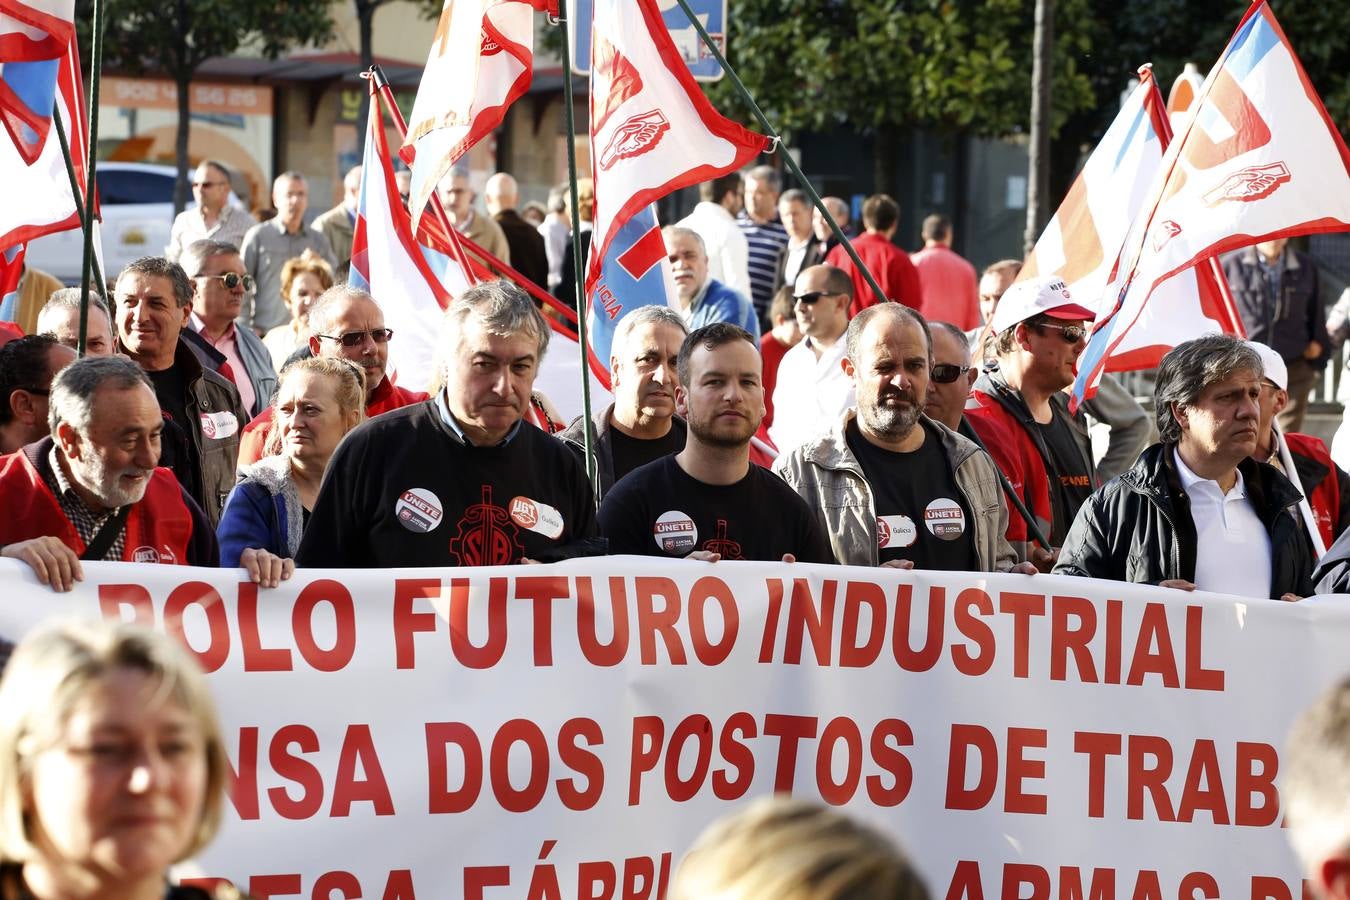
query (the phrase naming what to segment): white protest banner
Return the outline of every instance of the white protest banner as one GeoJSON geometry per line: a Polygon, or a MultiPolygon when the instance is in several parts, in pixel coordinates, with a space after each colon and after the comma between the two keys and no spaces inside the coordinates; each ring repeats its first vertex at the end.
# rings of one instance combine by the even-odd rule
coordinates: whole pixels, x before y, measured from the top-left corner
{"type": "Polygon", "coordinates": [[[44,616],[63,614],[139,619],[183,638],[205,666],[220,707],[235,778],[223,834],[194,868],[233,881],[259,898],[656,898],[699,830],[750,797],[781,789],[833,803],[894,833],[921,864],[935,898],[1238,898],[1292,900],[1301,894],[1297,865],[1286,843],[1277,786],[1281,746],[1297,712],[1350,665],[1350,600],[1337,596],[1287,604],[1062,577],[903,572],[794,564],[658,562],[607,557],[548,566],[461,570],[307,571],[277,590],[260,591],[229,570],[87,563],[86,580],[70,595],[53,595],[18,564],[1,559],[0,634],[13,641],[44,616]]]}

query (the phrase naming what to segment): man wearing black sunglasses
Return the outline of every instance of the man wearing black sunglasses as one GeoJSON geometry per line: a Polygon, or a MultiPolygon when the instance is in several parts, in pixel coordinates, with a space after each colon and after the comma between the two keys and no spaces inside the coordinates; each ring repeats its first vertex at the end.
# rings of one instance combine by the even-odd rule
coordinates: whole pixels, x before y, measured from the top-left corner
{"type": "Polygon", "coordinates": [[[74,351],[46,335],[29,335],[0,346],[0,454],[10,453],[49,435],[48,400],[51,384],[58,372],[76,358],[74,351]]]}
{"type": "Polygon", "coordinates": [[[829,431],[777,458],[773,470],[807,501],[830,540],[834,555],[841,564],[955,571],[1036,571],[1027,563],[1018,563],[1005,535],[1008,519],[993,461],[976,444],[923,415],[932,364],[930,330],[920,313],[898,304],[886,303],[867,308],[854,317],[845,336],[846,352],[843,367],[855,386],[857,406],[845,412],[829,431]]]}
{"type": "Polygon", "coordinates": [[[255,286],[235,245],[212,240],[199,240],[189,245],[183,253],[180,262],[192,283],[193,301],[188,327],[224,355],[236,377],[236,384],[245,409],[253,417],[270,404],[277,387],[277,378],[269,351],[250,329],[236,327],[236,319],[248,294],[255,286]]]}
{"type": "MultiPolygon", "coordinates": [[[[428,399],[428,394],[394,385],[386,376],[390,342],[395,334],[386,326],[382,310],[370,294],[349,284],[335,285],[323,293],[309,311],[309,326],[314,333],[310,335],[308,349],[313,356],[345,359],[361,367],[366,379],[366,414],[368,418],[428,399]]],[[[240,466],[256,462],[262,455],[272,428],[273,410],[268,406],[244,430],[240,451],[240,466]]]]}
{"type": "Polygon", "coordinates": [[[1052,566],[1059,547],[1077,512],[1097,484],[1087,429],[1081,418],[1070,414],[1063,389],[1073,382],[1078,358],[1085,348],[1087,328],[1095,314],[1074,301],[1062,279],[1046,275],[1016,283],[1005,292],[990,323],[999,368],[987,372],[975,383],[966,415],[981,440],[1049,537],[1052,548],[1031,548],[1025,522],[1018,516],[1010,520],[1008,537],[1023,559],[1032,559],[1043,571],[1052,566]]]}

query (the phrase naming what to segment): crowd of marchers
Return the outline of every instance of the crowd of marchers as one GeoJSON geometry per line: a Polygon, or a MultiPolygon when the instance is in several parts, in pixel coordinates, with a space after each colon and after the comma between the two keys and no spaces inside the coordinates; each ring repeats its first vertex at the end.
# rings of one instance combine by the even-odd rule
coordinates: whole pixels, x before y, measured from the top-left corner
{"type": "MultiPolygon", "coordinates": [[[[63,591],[82,578],[81,560],[117,560],[244,568],[262,586],[275,586],[296,568],[511,565],[618,553],[701,560],[744,559],[957,571],[1051,572],[1284,600],[1350,589],[1350,481],[1318,439],[1298,432],[1313,378],[1332,348],[1313,264],[1280,240],[1235,253],[1224,265],[1252,341],[1216,334],[1181,343],[1161,360],[1149,411],[1109,375],[1077,409],[1068,398],[1095,311],[1054,276],[1021,278],[1017,261],[994,263],[981,276],[951,249],[952,224],[940,215],[924,220],[924,248],[912,256],[895,244],[899,205],[880,194],[861,204],[861,231],[846,246],[801,190],[781,192],[777,172],[765,167],[705,184],[697,208],[663,235],[676,289],[672,305],[625,297],[608,360],[614,402],[566,424],[535,384],[553,329],[538,301],[511,280],[485,281],[462,293],[446,312],[437,378],[427,394],[394,383],[382,300],[344,281],[361,171],[349,172],[344,202],[303,227],[307,195],[303,175],[286,172],[274,184],[275,216],[259,224],[225,203],[229,175],[209,161],[195,171],[197,207],[178,216],[167,256],[140,258],[115,276],[108,305],[91,296],[83,325],[79,291],[51,293],[28,334],[0,348],[0,555],[26,561],[41,582],[63,591]],[[87,356],[73,352],[83,326],[87,356]]],[[[535,225],[519,214],[516,183],[505,173],[489,179],[484,216],[463,172],[452,172],[441,188],[450,223],[496,258],[561,296],[575,269],[561,203],[535,225]]],[[[832,217],[847,227],[848,206],[827,197],[832,217]]]]}

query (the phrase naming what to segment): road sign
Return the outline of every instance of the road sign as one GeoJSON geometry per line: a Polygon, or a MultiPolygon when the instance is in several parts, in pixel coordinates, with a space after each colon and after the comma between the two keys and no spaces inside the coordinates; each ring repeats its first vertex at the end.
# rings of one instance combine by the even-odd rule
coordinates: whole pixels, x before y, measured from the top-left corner
{"type": "MultiPolygon", "coordinates": [[[[720,66],[708,50],[676,0],[656,0],[675,45],[696,79],[700,81],[717,81],[723,74],[720,66]]],[[[593,9],[593,0],[571,0],[568,5],[568,21],[572,69],[576,74],[589,75],[591,48],[591,24],[593,9]]],[[[689,0],[689,5],[724,54],[726,50],[727,0],[689,0]]]]}

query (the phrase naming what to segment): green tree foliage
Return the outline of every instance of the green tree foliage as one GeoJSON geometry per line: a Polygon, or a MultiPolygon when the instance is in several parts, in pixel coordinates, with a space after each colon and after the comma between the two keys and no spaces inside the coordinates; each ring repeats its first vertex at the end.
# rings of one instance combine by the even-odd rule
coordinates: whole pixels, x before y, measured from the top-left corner
{"type": "MultiPolygon", "coordinates": [[[[106,26],[102,68],[136,74],[154,72],[166,74],[177,85],[178,121],[176,148],[179,176],[175,192],[175,209],[182,210],[188,196],[188,168],[189,86],[197,70],[206,59],[227,55],[246,47],[273,59],[290,46],[325,42],[333,32],[329,0],[102,0],[106,26]]],[[[86,71],[91,70],[92,0],[77,0],[76,18],[81,30],[82,57],[86,71]]]]}
{"type": "MultiPolygon", "coordinates": [[[[1026,130],[1029,116],[1033,0],[730,0],[730,61],[772,123],[781,130],[827,131],[845,126],[875,135],[875,182],[878,190],[890,189],[897,141],[905,129],[917,127],[940,132],[1003,136],[1026,130]]],[[[1053,128],[1093,103],[1092,84],[1078,62],[1091,46],[1082,29],[1063,29],[1057,36],[1053,128]]],[[[730,82],[721,81],[709,90],[719,110],[749,119],[730,82]]],[[[1091,0],[1058,0],[1056,20],[1068,23],[1085,14],[1091,0]]]]}
{"type": "MultiPolygon", "coordinates": [[[[1072,169],[1073,161],[1100,138],[1116,113],[1120,95],[1140,64],[1151,62],[1164,98],[1187,61],[1195,63],[1202,77],[1207,74],[1230,39],[1249,4],[1247,0],[1129,0],[1090,0],[1089,14],[1075,24],[1094,51],[1081,60],[1081,69],[1090,76],[1095,102],[1066,121],[1056,152],[1059,173],[1072,169]]],[[[1350,4],[1310,0],[1273,0],[1271,7],[1343,136],[1350,137],[1350,4]]]]}

